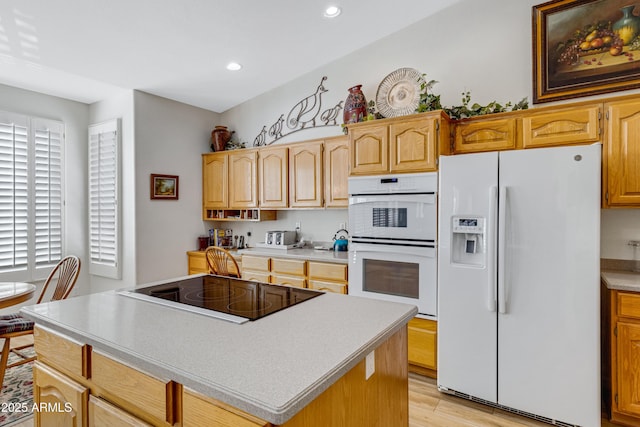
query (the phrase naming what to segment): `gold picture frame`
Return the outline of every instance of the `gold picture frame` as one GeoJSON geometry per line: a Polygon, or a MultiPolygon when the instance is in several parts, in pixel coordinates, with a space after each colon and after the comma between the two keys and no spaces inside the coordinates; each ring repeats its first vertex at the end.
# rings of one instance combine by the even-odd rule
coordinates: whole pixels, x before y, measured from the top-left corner
{"type": "Polygon", "coordinates": [[[555,0],[532,7],[533,35],[533,104],[624,90],[640,87],[640,16],[635,14],[640,12],[640,3],[637,8],[630,0],[555,0]]]}
{"type": "Polygon", "coordinates": [[[151,174],[150,177],[150,199],[178,200],[179,194],[179,177],[175,175],[151,174]]]}

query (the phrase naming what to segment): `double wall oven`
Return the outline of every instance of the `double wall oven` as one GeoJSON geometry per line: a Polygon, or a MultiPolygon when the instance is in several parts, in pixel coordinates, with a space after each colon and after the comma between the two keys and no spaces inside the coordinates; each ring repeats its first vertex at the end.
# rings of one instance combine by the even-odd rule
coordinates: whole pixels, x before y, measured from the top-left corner
{"type": "Polygon", "coordinates": [[[349,226],[351,237],[349,248],[349,294],[417,305],[419,313],[426,317],[436,319],[437,313],[437,173],[428,173],[357,177],[349,178],[349,226]]]}

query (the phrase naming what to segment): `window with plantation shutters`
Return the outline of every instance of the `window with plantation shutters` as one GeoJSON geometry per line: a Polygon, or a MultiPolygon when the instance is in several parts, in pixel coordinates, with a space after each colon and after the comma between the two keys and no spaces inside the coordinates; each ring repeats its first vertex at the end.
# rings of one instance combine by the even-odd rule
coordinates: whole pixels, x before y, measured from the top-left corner
{"type": "Polygon", "coordinates": [[[119,201],[120,187],[119,170],[119,120],[112,120],[104,123],[90,126],[89,131],[89,217],[90,239],[90,274],[119,279],[121,278],[120,264],[119,201]]]}
{"type": "Polygon", "coordinates": [[[64,126],[61,122],[24,116],[0,111],[0,280],[13,280],[30,281],[45,278],[52,266],[61,259],[63,251],[63,184],[62,173],[64,126]]]}

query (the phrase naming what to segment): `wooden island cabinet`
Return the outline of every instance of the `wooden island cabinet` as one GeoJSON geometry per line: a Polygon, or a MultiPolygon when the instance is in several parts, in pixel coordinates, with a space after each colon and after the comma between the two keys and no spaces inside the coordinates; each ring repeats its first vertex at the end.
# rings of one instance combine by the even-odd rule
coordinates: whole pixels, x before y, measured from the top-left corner
{"type": "Polygon", "coordinates": [[[606,289],[603,283],[602,302],[602,327],[603,391],[604,407],[609,410],[611,421],[630,427],[640,425],[640,396],[639,392],[640,376],[640,293],[626,291],[606,289]]]}

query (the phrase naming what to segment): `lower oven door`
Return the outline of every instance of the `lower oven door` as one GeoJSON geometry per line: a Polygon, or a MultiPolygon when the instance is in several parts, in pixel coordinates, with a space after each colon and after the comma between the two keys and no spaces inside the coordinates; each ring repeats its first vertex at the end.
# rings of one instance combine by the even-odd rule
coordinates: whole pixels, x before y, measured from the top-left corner
{"type": "Polygon", "coordinates": [[[426,244],[422,246],[413,246],[367,243],[352,243],[349,247],[349,294],[409,304],[417,305],[420,313],[436,320],[437,313],[437,264],[436,249],[433,244],[426,244]]]}

